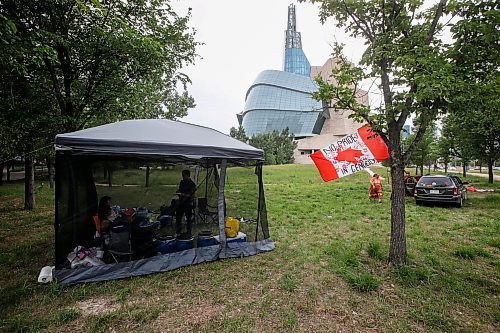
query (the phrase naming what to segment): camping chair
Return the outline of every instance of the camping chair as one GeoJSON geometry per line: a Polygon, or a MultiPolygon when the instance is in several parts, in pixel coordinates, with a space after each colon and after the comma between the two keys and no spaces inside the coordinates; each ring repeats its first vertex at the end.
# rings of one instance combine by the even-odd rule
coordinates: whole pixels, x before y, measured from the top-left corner
{"type": "Polygon", "coordinates": [[[120,218],[111,223],[109,228],[110,238],[108,249],[108,251],[112,257],[115,262],[118,263],[120,258],[128,256],[128,260],[130,261],[134,252],[131,245],[131,236],[130,223],[127,218],[120,218]]]}
{"type": "Polygon", "coordinates": [[[197,210],[196,219],[202,222],[203,223],[211,223],[217,221],[218,217],[218,212],[213,212],[208,209],[208,205],[207,198],[198,198],[197,205],[197,210]]]}

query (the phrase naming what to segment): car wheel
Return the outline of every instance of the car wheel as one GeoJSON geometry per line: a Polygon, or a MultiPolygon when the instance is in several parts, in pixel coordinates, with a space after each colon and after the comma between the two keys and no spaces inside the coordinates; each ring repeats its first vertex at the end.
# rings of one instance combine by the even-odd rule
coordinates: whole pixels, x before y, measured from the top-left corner
{"type": "Polygon", "coordinates": [[[463,206],[463,200],[462,195],[459,200],[456,204],[457,207],[460,208],[463,206]]]}

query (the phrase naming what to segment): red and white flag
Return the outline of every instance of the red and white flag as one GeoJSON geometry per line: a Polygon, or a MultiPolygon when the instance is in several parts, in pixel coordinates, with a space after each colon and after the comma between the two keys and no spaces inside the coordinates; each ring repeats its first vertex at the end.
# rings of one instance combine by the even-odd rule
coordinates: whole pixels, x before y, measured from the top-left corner
{"type": "Polygon", "coordinates": [[[369,125],[365,125],[357,130],[355,133],[349,134],[326,147],[319,150],[309,155],[313,160],[317,167],[324,181],[328,181],[346,176],[362,170],[376,163],[389,158],[388,148],[380,136],[373,131],[369,125]]]}

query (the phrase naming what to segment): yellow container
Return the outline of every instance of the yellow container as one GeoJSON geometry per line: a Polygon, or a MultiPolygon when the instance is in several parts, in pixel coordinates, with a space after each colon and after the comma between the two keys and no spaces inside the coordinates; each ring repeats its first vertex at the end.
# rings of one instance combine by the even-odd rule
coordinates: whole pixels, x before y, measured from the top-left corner
{"type": "Polygon", "coordinates": [[[239,220],[233,217],[228,216],[226,219],[225,223],[225,227],[226,235],[228,238],[233,238],[237,236],[238,235],[240,223],[239,220]]]}

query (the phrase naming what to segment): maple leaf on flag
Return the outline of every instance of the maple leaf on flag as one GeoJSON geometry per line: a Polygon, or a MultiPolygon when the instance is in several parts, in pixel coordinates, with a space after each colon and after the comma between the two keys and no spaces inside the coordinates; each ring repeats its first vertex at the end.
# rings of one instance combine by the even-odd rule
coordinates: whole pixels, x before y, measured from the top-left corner
{"type": "Polygon", "coordinates": [[[315,164],[323,180],[328,181],[336,179],[350,175],[378,162],[388,159],[390,156],[386,145],[380,136],[373,132],[368,124],[359,128],[355,133],[349,134],[324,148],[317,150],[309,155],[315,164]],[[349,143],[349,148],[342,151],[338,142],[344,142],[349,143]],[[350,163],[359,165],[359,167],[353,168],[349,168],[350,163]],[[361,157],[367,158],[360,162],[361,157]]]}
{"type": "Polygon", "coordinates": [[[342,151],[338,151],[336,158],[339,161],[344,161],[355,164],[358,162],[358,158],[364,155],[362,151],[361,150],[357,150],[350,148],[348,148],[342,151]]]}

